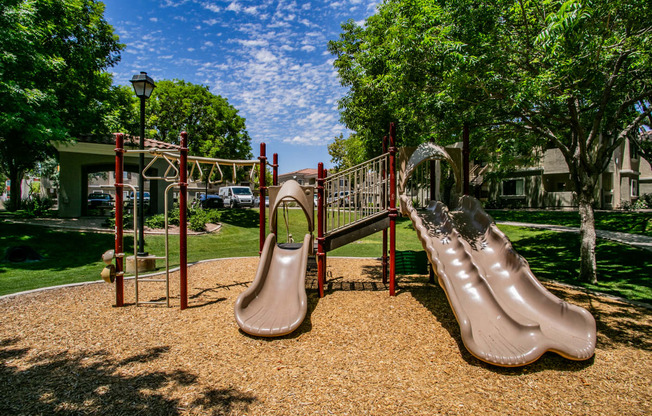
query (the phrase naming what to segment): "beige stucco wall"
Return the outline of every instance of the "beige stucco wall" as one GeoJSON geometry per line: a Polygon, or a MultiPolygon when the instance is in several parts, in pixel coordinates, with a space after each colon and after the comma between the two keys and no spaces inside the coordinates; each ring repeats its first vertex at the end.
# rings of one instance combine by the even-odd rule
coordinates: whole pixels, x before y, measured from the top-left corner
{"type": "MultiPolygon", "coordinates": [[[[110,145],[90,143],[76,143],[78,144],[58,145],[60,168],[60,188],[58,204],[59,216],[67,218],[81,217],[85,212],[87,189],[87,180],[84,176],[85,169],[91,169],[95,166],[102,167],[108,171],[113,171],[115,164],[115,154],[113,150],[114,146],[110,145]]],[[[151,182],[149,187],[152,199],[151,213],[164,213],[164,192],[169,182],[158,180],[151,182]]],[[[125,157],[125,170],[137,171],[138,163],[138,154],[127,155],[125,157]]],[[[162,174],[167,167],[167,162],[159,161],[152,167],[162,174]]],[[[151,161],[152,157],[146,154],[145,161],[146,165],[151,161]]],[[[168,204],[172,207],[172,197],[168,204]]],[[[111,184],[114,178],[111,174],[111,184]]]]}

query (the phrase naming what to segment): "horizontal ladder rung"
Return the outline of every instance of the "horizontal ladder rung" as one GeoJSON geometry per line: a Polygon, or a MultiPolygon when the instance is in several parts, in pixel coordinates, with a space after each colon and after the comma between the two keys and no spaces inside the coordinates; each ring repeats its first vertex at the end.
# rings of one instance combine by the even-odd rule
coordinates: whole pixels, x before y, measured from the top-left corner
{"type": "Polygon", "coordinates": [[[138,280],[139,284],[141,282],[165,282],[168,280],[164,279],[143,278],[139,278],[138,280]]]}

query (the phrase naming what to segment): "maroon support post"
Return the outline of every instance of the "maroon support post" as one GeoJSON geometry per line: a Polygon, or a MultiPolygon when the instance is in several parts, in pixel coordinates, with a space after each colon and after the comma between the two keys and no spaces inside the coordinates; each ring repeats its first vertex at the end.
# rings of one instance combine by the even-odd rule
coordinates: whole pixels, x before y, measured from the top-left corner
{"type": "Polygon", "coordinates": [[[278,153],[274,153],[273,156],[273,162],[272,166],[273,170],[273,186],[277,186],[278,184],[278,166],[279,168],[278,159],[278,153]]]}
{"type": "MultiPolygon", "coordinates": [[[[272,185],[274,186],[278,186],[278,166],[279,168],[278,159],[278,155],[279,154],[275,153],[273,154],[272,175],[273,181],[272,185]]],[[[274,230],[270,230],[276,235],[278,235],[277,232],[277,224],[274,224],[274,230]]],[[[261,200],[261,209],[265,209],[265,207],[264,200],[261,200]]]]}
{"type": "Polygon", "coordinates": [[[324,193],[325,171],[324,173],[323,162],[318,164],[317,188],[318,194],[317,227],[318,235],[317,239],[318,245],[317,255],[318,269],[318,279],[319,297],[323,299],[324,293],[324,284],[326,272],[326,256],[325,247],[324,224],[325,206],[324,193]]]}
{"type": "Polygon", "coordinates": [[[398,215],[396,204],[396,155],[397,151],[396,144],[396,140],[395,123],[390,123],[389,150],[389,171],[390,179],[389,202],[389,213],[390,225],[389,236],[390,254],[389,277],[389,286],[390,296],[395,296],[396,257],[396,219],[398,215]]]}
{"type": "MultiPolygon", "coordinates": [[[[115,189],[116,193],[115,198],[115,237],[114,252],[116,255],[124,253],[123,240],[123,186],[124,138],[122,132],[115,134],[116,147],[114,148],[116,154],[115,163],[115,189]]],[[[116,287],[116,306],[120,307],[124,306],[124,281],[123,276],[124,266],[124,258],[121,256],[116,256],[116,277],[115,281],[116,287]]]]}
{"type": "Polygon", "coordinates": [[[266,220],[264,204],[265,204],[266,188],[266,166],[267,162],[266,151],[266,147],[265,143],[260,143],[260,154],[259,158],[260,163],[259,174],[260,199],[261,205],[259,208],[259,245],[260,250],[258,254],[262,253],[266,235],[266,220]]]}
{"type": "Polygon", "coordinates": [[[463,127],[463,149],[462,153],[463,157],[463,195],[469,195],[469,187],[470,177],[469,166],[469,157],[470,153],[469,144],[469,126],[465,123],[463,127]]]}
{"type": "MultiPolygon", "coordinates": [[[[388,259],[387,255],[388,237],[388,232],[386,228],[382,230],[382,281],[385,286],[388,282],[388,259]]],[[[388,206],[387,199],[388,196],[385,190],[387,188],[383,185],[381,198],[382,200],[382,206],[383,210],[387,210],[388,206]]],[[[384,183],[386,182],[387,176],[386,166],[383,163],[382,174],[382,178],[384,183]]],[[[382,145],[383,147],[383,154],[387,153],[387,136],[384,136],[382,145]]]]}
{"type": "Polygon", "coordinates": [[[187,279],[187,167],[188,145],[187,133],[183,131],[180,135],[181,137],[180,158],[179,162],[180,168],[179,198],[180,212],[180,300],[180,309],[184,311],[188,306],[187,279]]]}
{"type": "MultiPolygon", "coordinates": [[[[430,160],[429,164],[430,174],[430,200],[433,201],[437,199],[436,192],[436,184],[437,180],[436,173],[436,168],[437,164],[436,160],[430,160]]],[[[429,263],[429,283],[435,283],[435,275],[433,267],[431,263],[429,263]]],[[[435,141],[431,139],[431,143],[435,141]]]]}

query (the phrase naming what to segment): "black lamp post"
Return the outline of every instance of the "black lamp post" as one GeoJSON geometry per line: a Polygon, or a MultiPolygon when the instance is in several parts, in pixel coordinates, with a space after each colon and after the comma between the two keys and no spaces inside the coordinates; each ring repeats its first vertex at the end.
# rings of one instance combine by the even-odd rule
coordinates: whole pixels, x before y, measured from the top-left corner
{"type": "MultiPolygon", "coordinates": [[[[140,74],[134,75],[130,81],[134,89],[136,96],[140,98],[140,136],[139,149],[144,151],[145,127],[145,100],[150,97],[155,85],[151,77],[148,76],[146,72],[141,72],[140,74]]],[[[139,225],[138,230],[138,256],[146,256],[147,254],[144,250],[144,181],[143,177],[144,163],[144,153],[139,153],[139,160],[138,191],[137,195],[138,199],[138,221],[139,225]]]]}

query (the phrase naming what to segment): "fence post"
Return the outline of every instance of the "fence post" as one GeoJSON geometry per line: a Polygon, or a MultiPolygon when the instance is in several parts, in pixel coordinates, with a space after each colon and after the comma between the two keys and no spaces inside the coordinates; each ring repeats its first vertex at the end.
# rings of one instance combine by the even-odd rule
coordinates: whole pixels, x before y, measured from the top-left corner
{"type": "Polygon", "coordinates": [[[115,160],[115,228],[114,233],[115,239],[114,248],[114,252],[116,256],[116,276],[115,280],[116,288],[116,306],[120,307],[124,306],[124,279],[123,275],[124,269],[124,258],[121,254],[124,252],[123,239],[123,187],[124,151],[124,137],[122,133],[116,133],[115,138],[116,146],[114,150],[116,155],[115,160]]]}
{"type": "Polygon", "coordinates": [[[185,131],[180,133],[181,138],[180,157],[179,163],[180,169],[179,197],[180,213],[180,301],[180,309],[183,310],[188,307],[187,280],[187,184],[187,165],[188,147],[187,134],[185,131]]]}

